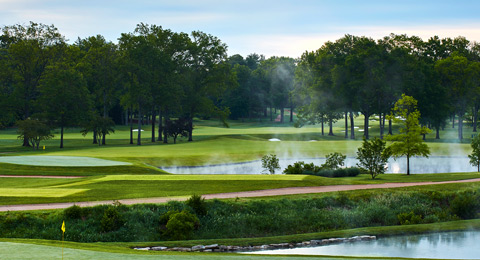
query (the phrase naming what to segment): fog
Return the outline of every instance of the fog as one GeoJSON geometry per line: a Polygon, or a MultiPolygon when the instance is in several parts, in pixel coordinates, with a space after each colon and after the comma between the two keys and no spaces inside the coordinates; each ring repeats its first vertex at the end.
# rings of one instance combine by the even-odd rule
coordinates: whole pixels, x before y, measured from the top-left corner
{"type": "MultiPolygon", "coordinates": [[[[410,172],[413,174],[436,173],[465,172],[475,172],[477,168],[470,165],[468,157],[433,156],[428,158],[420,157],[410,158],[410,172]]],[[[262,174],[263,168],[260,160],[256,160],[242,163],[218,164],[196,166],[160,167],[165,171],[176,174],[262,174]]],[[[276,174],[281,174],[286,167],[298,161],[302,161],[306,163],[313,163],[318,166],[325,162],[325,158],[304,158],[290,159],[287,157],[280,157],[280,164],[281,170],[277,170],[276,174]]],[[[406,173],[406,158],[399,158],[396,160],[390,158],[388,165],[387,173],[406,173]]],[[[358,161],[352,157],[347,157],[345,163],[345,167],[355,167],[358,161]]]]}

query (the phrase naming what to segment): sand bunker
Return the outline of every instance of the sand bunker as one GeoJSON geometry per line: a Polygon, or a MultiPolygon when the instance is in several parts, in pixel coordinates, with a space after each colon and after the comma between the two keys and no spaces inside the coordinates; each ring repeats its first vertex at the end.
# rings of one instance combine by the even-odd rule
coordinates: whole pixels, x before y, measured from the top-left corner
{"type": "Polygon", "coordinates": [[[6,163],[26,165],[43,166],[55,166],[68,167],[99,166],[109,166],[130,165],[130,163],[124,162],[114,161],[95,158],[89,157],[65,156],[5,156],[0,158],[0,163],[6,163]]]}

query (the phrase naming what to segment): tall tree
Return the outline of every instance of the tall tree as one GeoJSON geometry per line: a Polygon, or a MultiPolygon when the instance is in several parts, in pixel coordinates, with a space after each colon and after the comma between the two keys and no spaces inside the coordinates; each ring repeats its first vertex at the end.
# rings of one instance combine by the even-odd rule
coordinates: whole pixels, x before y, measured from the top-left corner
{"type": "Polygon", "coordinates": [[[431,131],[425,127],[421,127],[419,122],[420,114],[417,108],[417,102],[413,97],[402,94],[402,98],[396,102],[391,114],[387,116],[400,126],[400,133],[387,136],[387,140],[393,142],[389,147],[393,157],[398,158],[402,156],[405,156],[407,160],[407,175],[410,175],[410,158],[413,156],[421,156],[428,157],[430,153],[429,147],[422,140],[421,135],[431,131]]]}
{"type": "Polygon", "coordinates": [[[74,46],[70,46],[62,59],[54,64],[48,66],[45,75],[41,80],[39,89],[41,94],[39,101],[40,106],[42,109],[40,114],[49,120],[50,123],[60,128],[60,148],[64,148],[64,128],[71,126],[76,126],[80,125],[88,119],[91,109],[91,101],[86,82],[81,73],[76,70],[75,56],[78,55],[78,49],[74,46]]]}
{"type": "MultiPolygon", "coordinates": [[[[47,25],[31,22],[28,26],[18,25],[6,26],[2,28],[2,35],[0,38],[0,45],[6,49],[6,67],[14,89],[11,94],[10,98],[12,107],[17,114],[17,118],[25,120],[31,116],[35,111],[34,104],[40,94],[38,88],[42,78],[44,77],[46,68],[60,57],[65,45],[65,39],[53,25],[47,25]]],[[[28,146],[28,140],[24,138],[24,146],[28,146]]]]}

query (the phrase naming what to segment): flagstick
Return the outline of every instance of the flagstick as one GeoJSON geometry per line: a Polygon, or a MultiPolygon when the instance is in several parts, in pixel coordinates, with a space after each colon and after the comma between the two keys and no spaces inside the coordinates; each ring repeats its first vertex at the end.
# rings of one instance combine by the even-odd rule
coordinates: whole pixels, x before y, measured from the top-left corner
{"type": "Polygon", "coordinates": [[[63,254],[63,253],[64,249],[63,251],[64,245],[64,232],[62,232],[62,260],[64,259],[63,254]]]}

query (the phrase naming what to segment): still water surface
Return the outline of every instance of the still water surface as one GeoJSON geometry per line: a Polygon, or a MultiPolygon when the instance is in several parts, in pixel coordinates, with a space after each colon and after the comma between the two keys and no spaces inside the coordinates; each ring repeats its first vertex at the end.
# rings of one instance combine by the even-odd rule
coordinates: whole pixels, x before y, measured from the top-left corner
{"type": "Polygon", "coordinates": [[[467,231],[465,232],[456,232],[436,233],[420,235],[401,236],[382,238],[371,241],[362,241],[323,246],[273,250],[253,252],[255,254],[286,254],[309,255],[359,256],[399,257],[416,258],[456,259],[480,259],[480,248],[479,244],[480,238],[480,231],[467,231]]]}
{"type": "MultiPolygon", "coordinates": [[[[418,157],[410,158],[410,170],[412,174],[425,173],[441,173],[464,172],[474,172],[478,169],[470,165],[468,156],[461,157],[433,156],[429,158],[418,157]]],[[[162,167],[165,171],[176,174],[262,174],[263,168],[260,160],[241,163],[224,164],[186,167],[181,166],[175,167],[162,167]]],[[[310,158],[288,159],[283,158],[279,162],[281,169],[275,173],[279,174],[289,165],[293,165],[294,162],[303,161],[306,163],[313,163],[316,165],[320,165],[325,162],[325,158],[310,158]]],[[[388,163],[387,173],[406,173],[406,158],[399,158],[396,160],[390,159],[388,163]]],[[[345,167],[355,167],[358,161],[354,158],[347,158],[345,162],[345,167]]]]}

